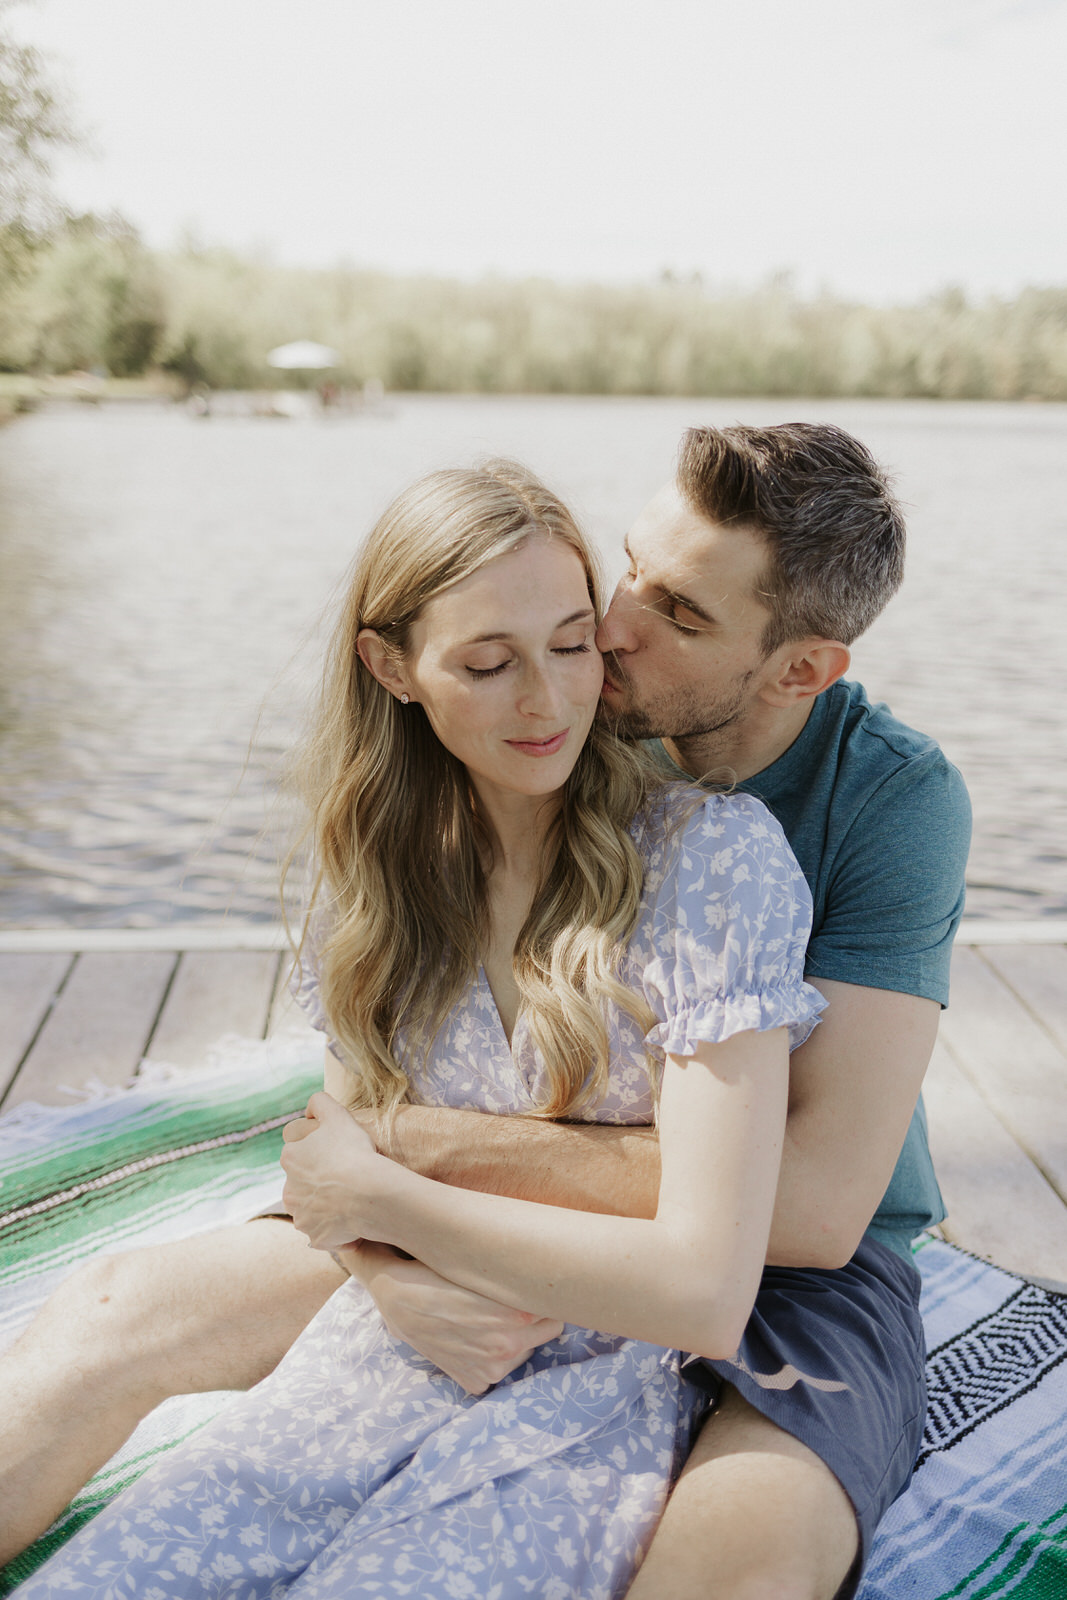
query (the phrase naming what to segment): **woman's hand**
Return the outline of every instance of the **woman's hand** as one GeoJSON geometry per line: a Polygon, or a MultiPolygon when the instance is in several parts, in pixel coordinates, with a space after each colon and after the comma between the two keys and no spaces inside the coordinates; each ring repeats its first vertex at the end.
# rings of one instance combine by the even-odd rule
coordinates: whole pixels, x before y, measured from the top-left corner
{"type": "Polygon", "coordinates": [[[382,1160],[368,1134],[343,1106],[323,1091],[311,1096],[305,1117],[287,1124],[283,1131],[285,1147],[280,1160],[287,1177],[282,1198],[299,1231],[304,1233],[313,1247],[329,1251],[349,1243],[362,1234],[360,1199],[372,1190],[375,1170],[382,1160]]]}

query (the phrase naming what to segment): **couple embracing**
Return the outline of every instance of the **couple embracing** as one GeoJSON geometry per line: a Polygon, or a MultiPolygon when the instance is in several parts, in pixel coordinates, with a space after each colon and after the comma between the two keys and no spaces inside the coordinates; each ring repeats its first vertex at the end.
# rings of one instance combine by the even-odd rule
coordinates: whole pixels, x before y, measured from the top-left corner
{"type": "Polygon", "coordinates": [[[924,1422],[923,1343],[910,1238],[943,1214],[917,1099],[947,992],[949,949],[962,906],[969,814],[961,780],[937,748],[845,681],[850,645],[889,600],[902,576],[904,524],[882,474],[862,444],[830,425],[689,430],[672,481],[632,527],[626,575],[602,614],[593,555],[567,510],[533,475],[508,462],[430,475],[394,501],[357,557],[327,664],[319,719],[301,759],[316,880],[297,964],[299,997],[327,1037],[325,1090],[286,1132],[284,1202],[290,1215],[91,1265],[60,1290],[6,1361],[11,1471],[7,1554],[32,1537],[150,1407],[173,1391],[250,1389],[103,1511],[19,1590],[24,1596],[303,1597],[832,1597],[854,1593],[879,1515],[908,1482],[924,1422]],[[91,1383],[96,1414],[71,1406],[71,1373],[91,1383]]]}

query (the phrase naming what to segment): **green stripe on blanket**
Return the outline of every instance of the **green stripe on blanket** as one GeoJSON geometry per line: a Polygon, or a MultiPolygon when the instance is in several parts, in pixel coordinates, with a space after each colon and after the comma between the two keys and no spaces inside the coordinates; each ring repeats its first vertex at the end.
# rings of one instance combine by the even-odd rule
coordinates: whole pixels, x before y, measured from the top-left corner
{"type": "MultiPolygon", "coordinates": [[[[936,1240],[918,1245],[928,1350],[929,1415],[920,1463],[908,1492],[891,1508],[877,1535],[857,1600],[1058,1600],[1067,1595],[1067,1298],[1040,1290],[936,1240]]],[[[249,1044],[231,1049],[204,1072],[144,1081],[128,1092],[69,1108],[15,1114],[0,1121],[0,1212],[11,1217],[0,1239],[0,1342],[13,1336],[62,1275],[93,1252],[163,1242],[246,1218],[279,1198],[280,1126],[321,1082],[321,1057],[309,1058],[305,1047],[249,1044]]],[[[41,1540],[0,1574],[0,1593],[8,1593],[112,1496],[226,1402],[226,1395],[179,1397],[159,1407],[41,1540]]]]}
{"type": "MultiPolygon", "coordinates": [[[[301,1112],[322,1081],[321,1050],[302,1043],[231,1041],[204,1069],[178,1074],[151,1067],[132,1089],[58,1108],[21,1107],[0,1122],[0,1345],[8,1345],[63,1276],[93,1254],[160,1244],[246,1219],[278,1203],[282,1185],[279,1157],[284,1123],[301,1112]]],[[[120,1490],[141,1475],[159,1455],[219,1411],[227,1394],[176,1397],[158,1408],[73,1502],[44,1537],[0,1573],[0,1594],[7,1594],[120,1490]]]]}

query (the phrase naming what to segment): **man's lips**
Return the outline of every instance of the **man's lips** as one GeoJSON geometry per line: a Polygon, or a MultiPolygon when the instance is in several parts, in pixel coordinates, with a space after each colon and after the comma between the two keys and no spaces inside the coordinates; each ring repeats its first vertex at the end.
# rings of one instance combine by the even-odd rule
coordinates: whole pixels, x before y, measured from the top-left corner
{"type": "Polygon", "coordinates": [[[616,663],[612,661],[614,672],[614,677],[606,662],[602,690],[602,694],[611,694],[621,692],[625,682],[624,675],[616,663]]]}
{"type": "Polygon", "coordinates": [[[536,756],[547,756],[556,753],[563,745],[566,740],[570,730],[568,728],[544,740],[507,740],[508,746],[520,753],[536,756]]]}

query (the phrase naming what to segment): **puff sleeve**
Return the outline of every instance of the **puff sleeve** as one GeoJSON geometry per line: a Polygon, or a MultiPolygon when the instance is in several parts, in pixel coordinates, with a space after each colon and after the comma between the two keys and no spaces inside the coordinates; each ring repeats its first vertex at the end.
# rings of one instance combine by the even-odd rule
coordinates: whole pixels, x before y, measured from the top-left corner
{"type": "Polygon", "coordinates": [[[788,1027],[791,1050],[807,1039],[826,1003],[818,991],[804,981],[804,959],[813,916],[810,892],[778,822],[761,802],[746,794],[707,795],[680,824],[660,826],[658,842],[646,841],[646,912],[630,954],[639,966],[638,980],[658,1021],[646,1041],[666,1054],[692,1055],[702,1042],[719,1043],[739,1032],[788,1027]]]}

